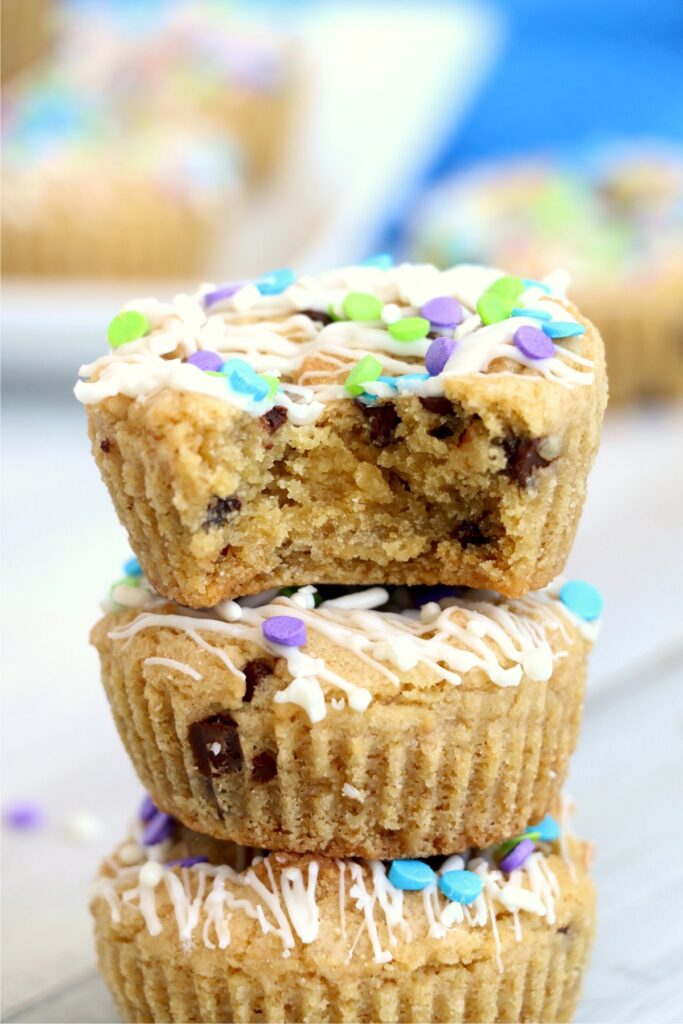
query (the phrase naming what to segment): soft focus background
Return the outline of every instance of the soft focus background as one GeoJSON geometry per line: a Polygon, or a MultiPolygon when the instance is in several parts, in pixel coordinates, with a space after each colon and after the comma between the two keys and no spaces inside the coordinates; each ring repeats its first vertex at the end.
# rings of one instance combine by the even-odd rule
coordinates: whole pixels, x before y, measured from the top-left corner
{"type": "MultiPolygon", "coordinates": [[[[582,159],[612,143],[683,145],[683,4],[678,0],[540,0],[214,4],[209,15],[196,3],[2,0],[3,117],[3,680],[3,1021],[114,1021],[114,1011],[95,971],[87,909],[87,885],[99,859],[121,835],[141,791],[111,723],[86,634],[129,549],[89,456],[83,413],[70,393],[79,365],[104,351],[106,326],[124,298],[191,290],[199,280],[242,276],[287,264],[306,271],[354,261],[381,249],[408,257],[425,199],[434,185],[483,161],[539,153],[582,159]],[[18,804],[43,816],[29,828],[7,819],[18,804]],[[166,38],[157,30],[175,21],[182,27],[166,38]]],[[[597,842],[596,876],[600,895],[599,939],[577,1019],[586,1022],[673,1022],[683,1020],[683,830],[680,811],[683,628],[681,615],[683,410],[680,402],[648,401],[611,408],[569,572],[598,584],[606,598],[605,622],[593,660],[584,727],[568,790],[577,800],[577,829],[597,842]]],[[[657,236],[676,257],[683,208],[680,196],[657,226],[657,236]]],[[[675,311],[683,350],[683,292],[675,311]]]]}

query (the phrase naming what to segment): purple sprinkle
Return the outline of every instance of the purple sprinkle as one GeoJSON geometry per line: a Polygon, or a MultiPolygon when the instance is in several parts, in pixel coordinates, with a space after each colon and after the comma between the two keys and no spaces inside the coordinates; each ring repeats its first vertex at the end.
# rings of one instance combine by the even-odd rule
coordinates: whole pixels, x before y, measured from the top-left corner
{"type": "Polygon", "coordinates": [[[262,630],[266,639],[274,643],[290,647],[300,647],[306,645],[306,627],[304,621],[297,617],[291,616],[275,616],[268,619],[263,623],[262,630]]]}
{"type": "Polygon", "coordinates": [[[224,358],[217,353],[209,350],[202,350],[191,354],[187,359],[187,363],[195,366],[204,371],[219,371],[224,362],[224,358]]]}
{"type": "Polygon", "coordinates": [[[208,857],[202,855],[200,856],[194,856],[173,860],[166,862],[166,867],[172,867],[176,866],[183,867],[188,867],[188,868],[200,863],[208,863],[208,857]]]}
{"type": "Polygon", "coordinates": [[[517,845],[513,847],[500,862],[499,867],[502,871],[508,873],[517,868],[521,867],[535,850],[535,845],[533,841],[529,839],[522,839],[517,845]]]}
{"type": "Polygon", "coordinates": [[[21,830],[28,830],[39,828],[44,822],[45,815],[41,806],[35,802],[28,800],[18,801],[7,806],[4,811],[4,818],[7,824],[12,827],[21,830]]]}
{"type": "Polygon", "coordinates": [[[160,811],[157,811],[153,818],[149,822],[143,833],[142,842],[143,846],[152,846],[172,837],[174,830],[174,820],[171,816],[160,811]]]}
{"type": "Polygon", "coordinates": [[[514,342],[518,349],[530,359],[544,359],[553,356],[555,352],[555,347],[552,341],[543,330],[533,326],[523,325],[514,332],[514,342]]]}
{"type": "Polygon", "coordinates": [[[425,362],[426,369],[431,376],[437,376],[442,372],[450,357],[456,345],[456,341],[451,338],[440,336],[432,341],[427,351],[425,362]]]}
{"type": "Polygon", "coordinates": [[[245,285],[245,281],[239,281],[235,282],[227,282],[220,285],[214,290],[206,293],[203,297],[203,302],[206,309],[218,303],[226,300],[230,298],[245,285]]]}
{"type": "Polygon", "coordinates": [[[457,300],[449,296],[442,296],[431,299],[421,307],[421,315],[430,321],[433,326],[441,328],[452,328],[461,323],[464,317],[462,306],[457,300]]]}
{"type": "Polygon", "coordinates": [[[146,794],[141,802],[138,812],[139,819],[143,822],[148,822],[158,813],[158,809],[148,794],[146,794]]]}

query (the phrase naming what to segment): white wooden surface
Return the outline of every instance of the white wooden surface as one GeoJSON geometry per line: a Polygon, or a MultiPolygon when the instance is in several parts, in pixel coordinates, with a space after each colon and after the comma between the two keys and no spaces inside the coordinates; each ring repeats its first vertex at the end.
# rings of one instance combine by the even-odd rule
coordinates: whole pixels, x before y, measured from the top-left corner
{"type": "MultiPolygon", "coordinates": [[[[82,411],[75,406],[5,407],[5,637],[3,689],[3,798],[36,797],[48,808],[49,822],[40,833],[3,833],[3,1020],[54,1024],[115,1021],[111,1003],[93,968],[94,960],[87,909],[87,885],[101,855],[117,840],[140,792],[112,726],[97,677],[95,656],[84,639],[97,614],[97,605],[128,550],[86,449],[82,411]],[[63,833],[61,822],[80,806],[95,812],[102,821],[102,838],[79,845],[63,833]]],[[[683,772],[683,623],[681,591],[683,483],[679,472],[683,447],[683,409],[641,410],[610,415],[571,563],[571,572],[596,581],[607,597],[604,627],[595,651],[582,738],[574,763],[569,791],[577,798],[579,832],[597,842],[595,873],[601,901],[598,940],[578,1018],[583,1024],[679,1022],[683,1020],[683,856],[679,787],[683,772]]]]}

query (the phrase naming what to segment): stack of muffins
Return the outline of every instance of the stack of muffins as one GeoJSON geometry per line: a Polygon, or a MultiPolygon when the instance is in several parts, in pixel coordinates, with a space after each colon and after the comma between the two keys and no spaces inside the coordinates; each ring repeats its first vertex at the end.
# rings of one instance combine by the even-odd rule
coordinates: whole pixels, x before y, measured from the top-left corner
{"type": "Polygon", "coordinates": [[[203,286],[194,296],[132,302],[111,322],[111,353],[83,369],[75,392],[87,409],[93,452],[135,552],[92,634],[120,736],[148,793],[129,834],[102,866],[91,899],[101,968],[126,1021],[563,1021],[571,1018],[593,937],[594,901],[587,845],[572,837],[561,789],[580,724],[587,658],[601,612],[599,595],[587,582],[558,580],[573,540],[607,398],[603,348],[598,333],[561,294],[555,279],[524,280],[482,267],[393,266],[385,256],[314,278],[277,270],[256,280],[203,286]]]}

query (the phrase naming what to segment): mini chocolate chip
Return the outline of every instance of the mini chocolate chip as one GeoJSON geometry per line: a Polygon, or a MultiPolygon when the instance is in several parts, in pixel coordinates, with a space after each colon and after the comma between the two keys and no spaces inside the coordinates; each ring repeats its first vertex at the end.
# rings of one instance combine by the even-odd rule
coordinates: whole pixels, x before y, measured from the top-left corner
{"type": "Polygon", "coordinates": [[[281,427],[287,420],[288,415],[287,408],[282,406],[274,406],[260,417],[265,428],[272,434],[281,427]]]}
{"type": "Polygon", "coordinates": [[[465,521],[458,526],[454,534],[463,548],[474,546],[481,546],[490,542],[491,538],[486,536],[477,522],[471,521],[465,521]]]}
{"type": "Polygon", "coordinates": [[[240,510],[241,506],[241,501],[238,497],[234,496],[223,498],[215,496],[208,505],[207,510],[207,516],[203,524],[205,530],[223,525],[230,515],[240,510]]]}
{"type": "Polygon", "coordinates": [[[277,763],[275,758],[269,751],[263,751],[253,757],[251,778],[256,783],[266,783],[272,780],[277,774],[277,763]]]}
{"type": "Polygon", "coordinates": [[[261,683],[263,679],[272,673],[273,669],[272,664],[263,659],[253,659],[245,664],[242,669],[246,677],[245,684],[245,693],[243,697],[243,702],[249,703],[252,701],[256,687],[261,683]]]}
{"type": "Polygon", "coordinates": [[[220,713],[190,725],[188,736],[198,770],[204,775],[209,777],[213,774],[235,772],[240,771],[243,764],[243,756],[236,722],[228,713],[220,713]]]}
{"type": "Polygon", "coordinates": [[[556,930],[558,934],[568,935],[566,934],[568,934],[570,930],[570,926],[569,925],[565,925],[560,927],[556,930]]]}
{"type": "Polygon", "coordinates": [[[420,403],[427,411],[441,415],[448,415],[456,412],[452,402],[448,398],[441,396],[434,396],[430,397],[419,397],[420,403]]]}
{"type": "Polygon", "coordinates": [[[450,425],[444,422],[432,430],[428,431],[429,435],[435,438],[442,440],[452,437],[455,431],[450,425]]]}
{"type": "Polygon", "coordinates": [[[429,332],[428,331],[427,338],[431,340],[435,340],[440,336],[438,332],[439,331],[434,330],[429,332]]]}
{"type": "Polygon", "coordinates": [[[511,435],[503,440],[503,447],[507,458],[507,462],[505,471],[510,479],[522,487],[526,487],[532,475],[534,470],[548,466],[551,460],[544,459],[539,453],[539,449],[542,439],[527,439],[511,435]]]}
{"type": "Polygon", "coordinates": [[[105,437],[100,443],[100,447],[101,451],[105,453],[109,453],[111,449],[111,443],[109,439],[105,437]]]}
{"type": "Polygon", "coordinates": [[[375,405],[370,405],[357,401],[356,404],[363,413],[368,421],[370,430],[370,442],[381,450],[395,441],[394,433],[401,420],[392,402],[375,405]]]}
{"type": "Polygon", "coordinates": [[[322,311],[308,309],[302,311],[302,315],[306,316],[312,320],[320,323],[324,326],[334,322],[333,317],[322,311]]]}

